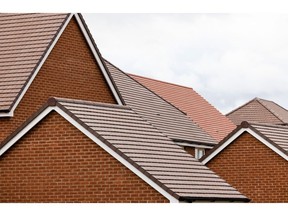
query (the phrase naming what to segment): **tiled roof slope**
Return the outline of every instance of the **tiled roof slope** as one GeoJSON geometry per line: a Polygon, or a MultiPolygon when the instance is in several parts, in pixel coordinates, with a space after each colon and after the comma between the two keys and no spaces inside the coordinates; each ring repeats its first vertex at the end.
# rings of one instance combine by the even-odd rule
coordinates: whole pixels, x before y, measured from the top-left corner
{"type": "Polygon", "coordinates": [[[255,98],[247,103],[232,111],[226,115],[229,118],[237,125],[241,124],[242,121],[245,121],[253,123],[257,123],[278,124],[287,124],[288,122],[288,111],[282,107],[272,101],[270,101],[258,98],[255,98]]]}
{"type": "Polygon", "coordinates": [[[67,14],[0,14],[0,94],[0,111],[9,111],[9,110],[21,92],[26,82],[27,82],[51,43],[57,32],[67,17],[67,14]]]}
{"type": "Polygon", "coordinates": [[[288,154],[288,126],[273,125],[263,124],[251,124],[251,126],[257,130],[266,137],[276,144],[285,151],[287,152],[287,156],[288,154]]]}
{"type": "Polygon", "coordinates": [[[191,88],[157,80],[136,75],[128,74],[133,78],[166,100],[184,112],[196,123],[217,141],[220,141],[232,131],[237,127],[234,124],[231,120],[221,113],[207,101],[194,90],[191,88]]]}
{"type": "Polygon", "coordinates": [[[283,122],[280,124],[288,124],[288,110],[287,110],[281,106],[276,103],[272,101],[262,99],[258,99],[260,103],[261,103],[274,114],[277,118],[281,120],[283,122]]]}
{"type": "Polygon", "coordinates": [[[223,199],[234,200],[248,199],[241,194],[213,172],[185,151],[179,146],[175,145],[173,141],[168,138],[137,114],[130,107],[77,100],[63,99],[57,99],[50,99],[48,104],[55,105],[83,126],[94,133],[97,138],[101,140],[119,155],[132,164],[140,171],[173,196],[179,199],[190,200],[204,199],[205,200],[223,199]]]}
{"type": "Polygon", "coordinates": [[[156,94],[139,83],[116,67],[107,61],[105,61],[106,65],[112,76],[126,104],[132,108],[132,109],[146,120],[147,120],[160,131],[172,139],[186,141],[196,143],[213,144],[217,144],[217,141],[215,140],[196,124],[188,117],[182,112],[156,94]]]}

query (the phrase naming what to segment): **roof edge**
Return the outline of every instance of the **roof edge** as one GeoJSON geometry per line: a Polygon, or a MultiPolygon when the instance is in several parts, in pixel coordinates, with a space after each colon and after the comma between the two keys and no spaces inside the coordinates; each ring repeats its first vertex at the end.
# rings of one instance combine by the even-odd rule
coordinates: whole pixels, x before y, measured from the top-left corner
{"type": "Polygon", "coordinates": [[[12,146],[27,133],[45,117],[52,111],[55,111],[89,138],[96,143],[101,147],[109,154],[129,169],[148,184],[156,190],[171,202],[179,202],[179,196],[165,185],[163,184],[153,176],[133,161],[118,149],[115,147],[96,132],[90,128],[88,126],[62,105],[60,103],[56,98],[49,98],[47,102],[35,113],[26,121],[20,126],[8,137],[0,143],[0,157],[12,146]]]}
{"type": "Polygon", "coordinates": [[[125,105],[125,102],[120,93],[108,69],[105,64],[102,56],[88,27],[86,23],[84,18],[81,13],[76,13],[75,16],[78,23],[79,24],[83,34],[86,39],[88,44],[91,49],[91,50],[94,55],[95,59],[98,64],[98,65],[102,71],[104,78],[111,90],[114,97],[116,101],[119,105],[125,105]],[[81,23],[82,24],[84,29],[82,29],[81,23]],[[96,56],[95,54],[93,51],[97,52],[96,53],[96,56]],[[86,33],[88,37],[87,39],[86,37],[86,33]],[[85,32],[82,31],[85,30],[85,32]],[[98,55],[99,59],[97,57],[98,55]],[[91,45],[90,43],[91,41],[91,45]]]}
{"type": "Polygon", "coordinates": [[[284,121],[281,117],[282,116],[278,116],[276,112],[275,114],[275,111],[271,108],[265,104],[265,101],[274,103],[274,104],[283,109],[287,111],[288,112],[286,109],[273,101],[259,98],[257,98],[259,103],[263,106],[273,115],[278,119],[284,124],[288,123],[284,121]]]}
{"type": "MultiPolygon", "coordinates": [[[[163,98],[159,95],[155,93],[155,92],[151,90],[141,83],[139,82],[129,75],[130,74],[123,71],[123,70],[116,66],[112,63],[106,59],[104,58],[103,57],[104,61],[105,61],[112,65],[112,66],[116,68],[121,72],[131,79],[136,82],[144,88],[146,89],[158,97],[162,100],[166,102],[167,103],[172,106],[183,114],[187,116],[187,114],[183,111],[178,108],[163,98]]],[[[193,123],[195,123],[194,121],[193,123]]]]}
{"type": "Polygon", "coordinates": [[[122,97],[109,71],[106,66],[99,50],[87,26],[83,17],[80,13],[69,13],[63,21],[50,43],[47,47],[43,54],[34,68],[31,74],[27,79],[25,83],[15,99],[11,105],[10,104],[9,110],[5,111],[5,112],[0,110],[0,117],[14,117],[14,112],[20,102],[29,88],[48,57],[58,41],[64,31],[72,18],[74,16],[78,24],[95,59],[103,75],[105,80],[113,95],[116,101],[120,105],[125,105],[125,102],[122,97]]]}
{"type": "Polygon", "coordinates": [[[252,99],[242,105],[238,107],[237,107],[231,111],[224,115],[227,116],[229,118],[228,116],[235,112],[236,111],[247,105],[252,102],[258,99],[257,97],[256,97],[252,99]]]}
{"type": "Polygon", "coordinates": [[[9,112],[4,114],[1,113],[3,111],[0,111],[0,118],[1,117],[12,117],[14,116],[14,112],[16,108],[22,99],[32,83],[35,78],[42,67],[42,66],[48,57],[54,47],[64,31],[65,30],[73,15],[74,14],[69,13],[63,21],[63,22],[59,27],[59,28],[54,36],[46,48],[38,62],[22,87],[20,91],[9,108],[9,112]]]}
{"type": "Polygon", "coordinates": [[[133,80],[135,82],[140,85],[147,90],[171,106],[180,112],[184,115],[204,133],[213,141],[214,141],[214,146],[217,142],[218,144],[218,141],[208,133],[197,123],[189,116],[183,111],[165,99],[147,87],[141,83],[136,80],[127,73],[122,70],[118,67],[113,64],[109,61],[105,59],[103,59],[117,69],[126,76],[133,80]]]}
{"type": "Polygon", "coordinates": [[[199,145],[205,145],[210,147],[214,147],[214,146],[218,144],[216,143],[217,144],[213,143],[210,143],[198,142],[186,140],[178,139],[174,139],[170,138],[173,142],[182,143],[194,144],[199,145]]]}
{"type": "Polygon", "coordinates": [[[248,198],[247,197],[243,198],[238,198],[240,197],[234,198],[224,198],[210,197],[204,198],[206,197],[180,197],[179,199],[180,203],[182,201],[186,202],[185,201],[190,203],[200,201],[218,202],[249,202],[252,201],[248,198]]]}
{"type": "MultiPolygon", "coordinates": [[[[227,120],[230,124],[234,126],[234,129],[236,126],[232,120],[222,113],[212,104],[205,98],[195,90],[194,89],[194,88],[173,83],[169,83],[169,82],[151,78],[138,75],[129,73],[127,73],[130,77],[131,75],[134,80],[133,76],[138,77],[141,79],[145,79],[150,80],[156,82],[160,82],[169,85],[175,86],[180,88],[184,88],[193,92],[197,95],[210,106],[220,115],[227,119],[227,120]]],[[[177,106],[172,103],[171,103],[163,97],[159,95],[162,98],[172,105],[174,106],[181,111],[186,115],[196,124],[203,130],[207,133],[207,132],[198,122],[194,121],[192,117],[189,113],[185,113],[182,109],[177,107],[177,106]]],[[[221,141],[215,137],[217,136],[212,136],[209,132],[208,134],[212,138],[217,142],[221,141]]]]}
{"type": "Polygon", "coordinates": [[[274,103],[274,104],[283,109],[287,111],[288,113],[288,110],[287,110],[283,107],[273,101],[264,99],[257,97],[256,97],[251,100],[236,108],[226,114],[226,115],[229,119],[229,115],[230,115],[236,111],[244,107],[250,103],[254,101],[256,101],[261,105],[269,112],[274,116],[280,121],[284,124],[286,124],[288,123],[284,121],[281,117],[277,115],[278,114],[274,112],[273,109],[268,108],[266,104],[265,105],[265,101],[274,103]]]}
{"type": "Polygon", "coordinates": [[[234,130],[208,153],[208,154],[203,156],[200,160],[204,165],[205,165],[221,152],[235,140],[245,132],[249,133],[253,137],[258,140],[276,153],[283,158],[288,161],[288,153],[274,142],[264,135],[250,124],[248,122],[244,121],[234,130]]]}
{"type": "Polygon", "coordinates": [[[169,82],[156,79],[148,77],[143,76],[141,75],[129,73],[125,73],[128,75],[133,77],[133,76],[141,78],[148,79],[154,81],[163,83],[179,87],[184,88],[186,88],[190,90],[193,90],[193,88],[191,87],[180,85],[181,84],[169,83],[169,82]]]}
{"type": "Polygon", "coordinates": [[[214,158],[214,156],[210,159],[208,160],[207,158],[211,157],[209,156],[211,155],[227,141],[233,136],[240,130],[241,130],[242,126],[240,125],[239,125],[232,131],[221,141],[210,150],[208,154],[206,154],[198,160],[201,162],[205,164],[209,162],[210,160],[214,158]]]}

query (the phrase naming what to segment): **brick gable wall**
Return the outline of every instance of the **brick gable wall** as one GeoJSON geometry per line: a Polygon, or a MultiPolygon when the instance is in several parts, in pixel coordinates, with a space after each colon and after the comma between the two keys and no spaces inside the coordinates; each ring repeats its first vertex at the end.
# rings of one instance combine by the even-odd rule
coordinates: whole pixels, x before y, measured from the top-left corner
{"type": "Polygon", "coordinates": [[[0,157],[0,202],[168,202],[168,200],[128,169],[115,159],[63,118],[55,112],[52,112],[0,157]]]}
{"type": "Polygon", "coordinates": [[[16,109],[13,117],[0,118],[0,142],[9,135],[46,102],[48,98],[52,96],[101,102],[112,103],[116,103],[114,98],[95,60],[75,19],[73,17],[58,41],[44,64],[28,90],[16,109]]]}
{"type": "Polygon", "coordinates": [[[288,162],[248,133],[244,133],[209,162],[206,165],[219,175],[239,191],[251,199],[252,202],[288,202],[288,162]]]}

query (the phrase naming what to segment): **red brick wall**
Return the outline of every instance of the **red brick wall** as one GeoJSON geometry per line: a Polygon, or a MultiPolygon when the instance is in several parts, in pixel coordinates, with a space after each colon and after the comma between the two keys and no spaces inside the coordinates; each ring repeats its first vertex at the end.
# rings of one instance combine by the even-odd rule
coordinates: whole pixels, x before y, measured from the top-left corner
{"type": "Polygon", "coordinates": [[[253,137],[249,133],[245,133],[237,139],[207,164],[209,167],[229,183],[253,201],[251,202],[288,202],[288,165],[287,161],[253,137]]]}
{"type": "Polygon", "coordinates": [[[78,25],[73,18],[70,22],[44,64],[24,97],[16,109],[14,117],[10,118],[0,118],[0,142],[18,127],[22,123],[36,111],[46,102],[48,98],[52,96],[68,98],[87,100],[110,103],[116,103],[114,98],[92,54],[78,25]]]}
{"type": "Polygon", "coordinates": [[[168,202],[168,200],[106,152],[58,114],[54,112],[50,114],[30,131],[5,153],[0,158],[0,202],[168,202]]]}

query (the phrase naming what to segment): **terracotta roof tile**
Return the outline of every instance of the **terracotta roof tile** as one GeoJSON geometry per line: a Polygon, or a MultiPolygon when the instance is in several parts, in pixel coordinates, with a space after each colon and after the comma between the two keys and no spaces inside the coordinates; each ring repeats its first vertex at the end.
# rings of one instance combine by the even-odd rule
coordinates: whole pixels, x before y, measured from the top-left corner
{"type": "Polygon", "coordinates": [[[106,61],[106,65],[112,76],[126,104],[129,106],[142,117],[153,125],[159,130],[170,138],[176,140],[180,140],[197,143],[212,144],[217,144],[217,141],[213,138],[196,124],[188,117],[181,111],[147,88],[140,84],[132,78],[110,63],[106,61]]]}
{"type": "Polygon", "coordinates": [[[77,118],[86,127],[92,130],[116,149],[122,154],[134,163],[141,167],[142,171],[150,176],[165,189],[180,197],[195,197],[208,199],[213,198],[243,199],[247,198],[242,195],[212,171],[194,158],[179,146],[163,134],[152,125],[128,107],[76,100],[60,99],[56,99],[58,106],[74,118],[77,118]],[[125,123],[125,128],[122,127],[125,123]]]}
{"type": "Polygon", "coordinates": [[[39,62],[67,16],[67,14],[0,14],[0,26],[1,30],[0,35],[0,98],[5,98],[5,100],[0,100],[0,111],[5,111],[9,110],[17,98],[26,83],[34,71],[39,62]]]}
{"type": "Polygon", "coordinates": [[[257,123],[278,124],[288,124],[288,111],[279,105],[272,101],[270,101],[258,98],[256,98],[252,100],[243,105],[227,114],[228,119],[229,118],[237,125],[241,124],[242,121],[245,121],[253,123],[257,123]]]}
{"type": "Polygon", "coordinates": [[[129,75],[142,84],[163,98],[184,112],[196,123],[211,136],[216,140],[220,141],[232,131],[237,127],[226,117],[222,114],[214,107],[193,89],[188,87],[178,85],[157,80],[136,75],[130,74],[129,75]]]}

